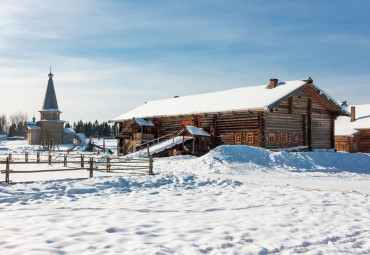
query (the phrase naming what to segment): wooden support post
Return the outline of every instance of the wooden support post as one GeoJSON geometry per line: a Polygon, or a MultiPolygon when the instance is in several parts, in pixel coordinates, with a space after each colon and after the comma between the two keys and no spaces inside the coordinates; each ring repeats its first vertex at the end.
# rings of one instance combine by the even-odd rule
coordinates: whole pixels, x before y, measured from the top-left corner
{"type": "Polygon", "coordinates": [[[67,155],[64,155],[64,167],[67,167],[67,155]]]}
{"type": "Polygon", "coordinates": [[[149,175],[154,175],[153,172],[153,156],[149,156],[149,175]]]}
{"type": "Polygon", "coordinates": [[[28,163],[28,152],[25,152],[25,162],[28,163]]]}
{"type": "Polygon", "coordinates": [[[307,129],[308,143],[309,151],[312,151],[312,99],[309,99],[308,102],[308,112],[307,117],[308,115],[307,125],[308,125],[307,129]]]}
{"type": "Polygon", "coordinates": [[[81,169],[85,168],[84,167],[84,157],[81,153],[81,161],[80,159],[81,169]]]}
{"type": "Polygon", "coordinates": [[[150,157],[149,144],[147,144],[147,153],[148,157],[150,157]]]}
{"type": "Polygon", "coordinates": [[[40,155],[38,151],[37,154],[37,163],[40,163],[40,155]]]}
{"type": "Polygon", "coordinates": [[[49,154],[48,157],[48,164],[51,165],[51,154],[49,154]]]}
{"type": "Polygon", "coordinates": [[[93,158],[90,158],[90,168],[89,166],[90,178],[94,177],[93,176],[93,158]]]}
{"type": "Polygon", "coordinates": [[[5,181],[7,183],[9,183],[9,179],[10,165],[10,159],[11,158],[7,157],[6,162],[6,166],[5,181]]]}
{"type": "Polygon", "coordinates": [[[110,159],[111,158],[107,157],[107,172],[110,172],[110,159]]]}
{"type": "Polygon", "coordinates": [[[335,148],[335,119],[338,117],[334,114],[336,113],[331,113],[331,132],[330,130],[331,134],[331,148],[335,148]]]}
{"type": "Polygon", "coordinates": [[[192,148],[192,154],[196,153],[195,152],[195,139],[193,135],[192,148]]]}
{"type": "Polygon", "coordinates": [[[9,158],[9,160],[11,160],[12,154],[10,152],[8,156],[9,158]]]}

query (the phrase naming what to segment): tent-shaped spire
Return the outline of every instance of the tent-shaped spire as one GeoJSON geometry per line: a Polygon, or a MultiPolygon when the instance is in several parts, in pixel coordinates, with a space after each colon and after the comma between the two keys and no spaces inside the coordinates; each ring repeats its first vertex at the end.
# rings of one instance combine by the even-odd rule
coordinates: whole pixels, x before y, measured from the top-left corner
{"type": "Polygon", "coordinates": [[[45,110],[53,109],[54,110],[58,110],[58,105],[53,82],[52,76],[53,78],[53,75],[50,69],[48,84],[47,88],[43,105],[42,109],[45,110]]]}

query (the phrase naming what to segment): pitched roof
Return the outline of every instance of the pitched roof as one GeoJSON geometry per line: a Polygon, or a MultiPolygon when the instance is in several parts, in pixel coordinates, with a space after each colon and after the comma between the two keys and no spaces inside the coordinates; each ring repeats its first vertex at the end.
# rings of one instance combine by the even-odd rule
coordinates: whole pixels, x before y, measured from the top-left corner
{"type": "Polygon", "coordinates": [[[351,118],[346,116],[339,116],[335,122],[335,135],[338,136],[352,136],[359,132],[359,130],[364,129],[370,129],[370,104],[364,104],[362,105],[348,105],[342,106],[348,111],[350,111],[351,107],[354,106],[355,108],[355,122],[350,122],[351,118]]]}
{"type": "Polygon", "coordinates": [[[349,114],[342,111],[339,104],[315,85],[302,80],[279,82],[276,88],[270,89],[266,89],[267,85],[263,85],[239,88],[216,92],[179,97],[160,100],[150,101],[109,121],[115,122],[132,119],[133,117],[140,118],[194,114],[220,112],[230,111],[253,110],[268,110],[306,86],[312,86],[318,93],[321,96],[336,108],[341,114],[349,114]]]}
{"type": "Polygon", "coordinates": [[[47,76],[49,76],[49,78],[46,92],[43,105],[42,110],[58,110],[58,105],[55,91],[52,76],[53,78],[53,74],[51,73],[47,76]]]}
{"type": "Polygon", "coordinates": [[[180,135],[183,135],[187,133],[187,132],[194,136],[206,137],[210,137],[211,135],[207,132],[205,131],[201,128],[200,128],[193,126],[186,126],[180,133],[180,135]]]}

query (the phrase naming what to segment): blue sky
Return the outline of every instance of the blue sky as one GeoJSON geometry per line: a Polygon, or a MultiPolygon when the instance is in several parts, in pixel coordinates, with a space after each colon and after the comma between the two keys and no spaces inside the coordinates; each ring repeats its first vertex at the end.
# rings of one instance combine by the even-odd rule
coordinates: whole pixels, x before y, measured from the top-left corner
{"type": "Polygon", "coordinates": [[[370,2],[366,1],[232,1],[205,0],[173,1],[148,1],[77,0],[73,1],[43,0],[1,0],[0,5],[0,83],[1,95],[7,95],[0,100],[0,113],[10,114],[19,111],[23,111],[38,118],[47,84],[49,65],[53,69],[55,85],[60,109],[64,112],[62,118],[66,120],[109,120],[149,100],[208,92],[238,87],[265,84],[272,78],[283,80],[296,80],[311,76],[316,84],[338,100],[346,99],[353,104],[370,103],[370,14],[370,2]]]}

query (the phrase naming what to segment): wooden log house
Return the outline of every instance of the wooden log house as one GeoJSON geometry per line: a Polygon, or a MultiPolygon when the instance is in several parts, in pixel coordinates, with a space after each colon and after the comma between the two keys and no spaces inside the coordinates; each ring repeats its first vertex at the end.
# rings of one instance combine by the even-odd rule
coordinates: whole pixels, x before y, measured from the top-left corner
{"type": "Polygon", "coordinates": [[[307,146],[310,150],[315,149],[334,148],[334,121],[340,115],[350,115],[347,111],[343,110],[339,104],[313,83],[313,79],[279,82],[278,79],[271,79],[268,85],[239,88],[224,91],[152,101],[146,103],[110,121],[119,125],[118,146],[118,154],[123,155],[136,150],[132,144],[135,143],[140,150],[140,143],[146,142],[143,135],[151,139],[167,136],[181,131],[187,126],[194,126],[202,129],[212,135],[210,148],[222,145],[247,145],[265,148],[280,148],[302,146],[307,146]],[[144,119],[154,125],[133,125],[135,118],[144,119]]]}
{"type": "Polygon", "coordinates": [[[336,120],[335,125],[335,147],[337,151],[353,152],[357,152],[370,153],[370,104],[360,105],[352,105],[350,106],[346,104],[346,101],[344,101],[342,107],[343,107],[351,112],[351,117],[341,116],[336,120]]]}

